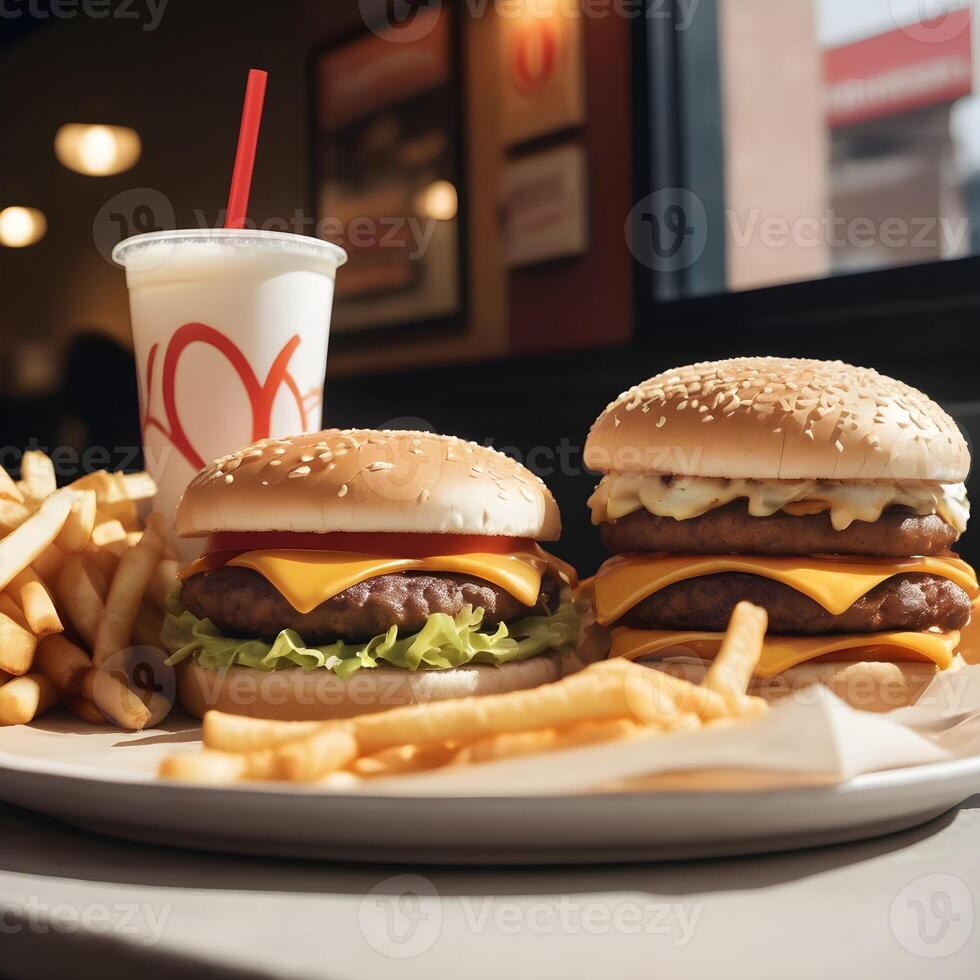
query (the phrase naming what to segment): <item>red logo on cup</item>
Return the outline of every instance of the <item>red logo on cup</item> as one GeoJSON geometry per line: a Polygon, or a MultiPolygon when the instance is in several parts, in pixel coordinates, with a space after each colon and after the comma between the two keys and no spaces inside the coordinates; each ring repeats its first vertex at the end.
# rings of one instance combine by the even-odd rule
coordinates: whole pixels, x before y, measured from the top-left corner
{"type": "Polygon", "coordinates": [[[267,438],[271,433],[272,410],[277,393],[284,384],[292,394],[299,411],[303,432],[308,429],[308,412],[320,404],[319,390],[303,394],[288,369],[290,360],[300,344],[300,336],[294,335],[279,352],[264,381],[260,382],[245,356],[235,343],[218,330],[202,323],[186,323],[172,335],[165,352],[162,375],[162,396],[166,422],[162,422],[149,413],[159,344],[152,345],[147,361],[145,383],[146,413],[142,423],[144,434],[151,427],[158,429],[195,469],[203,469],[205,462],[188,437],[180,418],[175,386],[177,366],[183,353],[190,344],[200,343],[210,346],[221,353],[238,375],[249,401],[252,417],[252,440],[267,438]]]}
{"type": "Polygon", "coordinates": [[[559,45],[558,31],[550,20],[538,19],[521,26],[514,34],[513,41],[512,74],[517,87],[527,94],[533,94],[540,90],[552,75],[557,61],[559,45]]]}

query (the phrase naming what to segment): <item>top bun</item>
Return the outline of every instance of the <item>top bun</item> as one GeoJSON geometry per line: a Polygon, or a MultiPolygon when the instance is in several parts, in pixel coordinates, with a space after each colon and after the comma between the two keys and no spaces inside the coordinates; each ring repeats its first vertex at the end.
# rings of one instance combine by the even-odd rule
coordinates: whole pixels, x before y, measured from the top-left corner
{"type": "Polygon", "coordinates": [[[537,476],[511,458],[495,450],[456,438],[419,431],[330,430],[280,439],[265,439],[214,461],[193,479],[183,496],[176,515],[176,531],[183,538],[225,531],[374,532],[446,533],[511,536],[550,541],[560,537],[560,514],[552,494],[537,476]]]}
{"type": "Polygon", "coordinates": [[[938,405],[917,389],[873,371],[840,362],[764,357],[704,362],[664,372],[628,390],[606,408],[592,427],[585,446],[585,465],[598,472],[642,472],[737,479],[913,480],[957,483],[965,480],[971,461],[966,443],[954,421],[938,405]]]}

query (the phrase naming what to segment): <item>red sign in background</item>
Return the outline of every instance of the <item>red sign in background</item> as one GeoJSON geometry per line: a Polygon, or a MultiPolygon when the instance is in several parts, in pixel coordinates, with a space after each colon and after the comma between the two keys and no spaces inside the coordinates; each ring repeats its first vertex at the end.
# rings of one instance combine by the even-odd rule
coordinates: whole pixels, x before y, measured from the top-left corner
{"type": "Polygon", "coordinates": [[[828,124],[834,127],[851,125],[951,101],[972,92],[971,9],[965,8],[935,19],[825,51],[824,72],[828,103],[828,124]]]}

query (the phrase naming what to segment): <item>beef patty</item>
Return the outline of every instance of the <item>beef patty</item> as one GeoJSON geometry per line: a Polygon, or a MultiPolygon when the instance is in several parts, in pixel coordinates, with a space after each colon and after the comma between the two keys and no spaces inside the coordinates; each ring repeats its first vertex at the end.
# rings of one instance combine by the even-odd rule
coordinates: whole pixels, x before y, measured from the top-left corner
{"type": "Polygon", "coordinates": [[[621,619],[621,623],[638,628],[652,629],[724,631],[736,603],[744,599],[767,609],[769,620],[769,632],[780,634],[865,633],[889,631],[922,631],[937,627],[943,631],[962,628],[969,620],[972,605],[968,596],[957,584],[938,576],[918,573],[899,574],[880,584],[862,597],[841,615],[834,616],[812,599],[784,584],[748,573],[718,573],[676,583],[643,600],[621,619]]]}
{"type": "Polygon", "coordinates": [[[226,635],[261,638],[271,642],[282,629],[294,629],[307,644],[318,645],[341,639],[351,642],[364,641],[397,625],[403,635],[419,631],[430,614],[440,612],[454,616],[467,604],[485,609],[484,624],[489,626],[552,610],[557,605],[558,585],[549,575],[542,578],[541,592],[534,607],[526,607],[506,591],[486,581],[457,574],[437,574],[406,572],[387,574],[365,580],[328,599],[307,614],[299,613],[269,581],[254,570],[229,565],[216,571],[192,576],[183,583],[181,601],[196,617],[209,619],[226,635]]]}
{"type": "Polygon", "coordinates": [[[693,518],[682,520],[652,515],[643,508],[602,527],[602,541],[612,551],[664,551],[673,553],[704,554],[732,553],[762,555],[792,555],[826,553],[890,556],[930,555],[944,552],[957,540],[957,531],[937,515],[921,516],[896,508],[885,511],[876,522],[855,521],[843,531],[835,531],[828,512],[797,517],[781,511],[767,517],[750,516],[745,501],[736,501],[693,518]]]}

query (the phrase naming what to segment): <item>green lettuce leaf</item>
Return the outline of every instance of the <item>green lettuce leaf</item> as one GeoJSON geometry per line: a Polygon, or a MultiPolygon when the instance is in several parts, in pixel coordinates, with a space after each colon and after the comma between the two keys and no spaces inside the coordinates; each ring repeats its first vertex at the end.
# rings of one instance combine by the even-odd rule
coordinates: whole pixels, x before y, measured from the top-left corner
{"type": "Polygon", "coordinates": [[[366,642],[350,643],[339,641],[321,646],[306,646],[296,631],[282,630],[272,643],[261,640],[225,637],[209,619],[199,619],[181,605],[178,589],[169,597],[161,639],[172,654],[167,663],[176,664],[193,655],[203,668],[218,671],[237,664],[268,671],[297,667],[307,670],[328,669],[345,678],[362,668],[373,668],[382,663],[407,669],[444,669],[474,663],[499,665],[529,658],[550,650],[569,653],[579,646],[581,627],[579,616],[566,589],[559,608],[553,614],[527,617],[509,624],[499,624],[493,632],[481,630],[484,609],[466,606],[454,617],[441,613],[430,615],[420,631],[400,638],[396,625],[366,642]]]}

